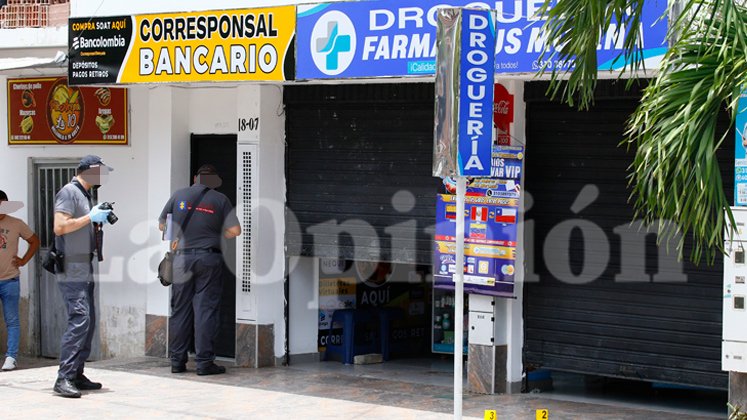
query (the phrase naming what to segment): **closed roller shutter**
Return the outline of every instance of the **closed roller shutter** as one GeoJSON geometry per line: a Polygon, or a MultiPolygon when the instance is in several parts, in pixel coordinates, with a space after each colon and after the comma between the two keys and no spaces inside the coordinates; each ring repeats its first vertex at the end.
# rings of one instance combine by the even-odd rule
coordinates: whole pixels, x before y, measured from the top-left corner
{"type": "Polygon", "coordinates": [[[431,239],[425,228],[434,224],[435,200],[439,180],[432,176],[432,159],[434,92],[432,84],[381,84],[345,85],[286,86],[285,91],[287,151],[287,205],[289,210],[286,241],[289,255],[294,255],[431,264],[431,239]],[[345,233],[340,233],[340,224],[345,226],[345,233]]]}
{"type": "MultiPolygon", "coordinates": [[[[630,241],[631,236],[614,233],[625,229],[633,217],[632,205],[628,204],[627,167],[632,161],[632,152],[618,146],[623,134],[624,123],[640,99],[640,92],[626,93],[620,83],[600,82],[596,103],[591,111],[580,112],[546,98],[546,83],[526,84],[527,134],[526,187],[535,200],[526,218],[535,222],[535,269],[541,281],[525,285],[525,363],[553,369],[616,377],[694,385],[722,389],[727,387],[727,376],[720,368],[722,267],[720,258],[714,266],[695,266],[686,261],[679,274],[658,261],[654,235],[647,235],[645,241],[630,241]],[[605,234],[594,239],[584,236],[579,229],[573,229],[563,245],[571,248],[566,263],[575,276],[583,269],[604,271],[596,281],[574,285],[559,281],[547,266],[559,246],[545,243],[552,229],[562,221],[578,219],[597,225],[605,234]],[[599,187],[599,197],[570,210],[583,187],[590,184],[599,187]],[[631,282],[615,282],[623,264],[632,272],[645,273],[631,282]],[[628,258],[634,248],[645,254],[646,258],[628,258]],[[687,277],[687,282],[675,282],[683,270],[687,277]],[[621,259],[622,247],[626,247],[626,259],[621,259]],[[600,241],[609,243],[609,252],[600,241]]],[[[725,190],[731,197],[733,186],[733,149],[727,146],[720,157],[725,190]]],[[[722,130],[728,127],[727,118],[722,118],[722,130]]]]}

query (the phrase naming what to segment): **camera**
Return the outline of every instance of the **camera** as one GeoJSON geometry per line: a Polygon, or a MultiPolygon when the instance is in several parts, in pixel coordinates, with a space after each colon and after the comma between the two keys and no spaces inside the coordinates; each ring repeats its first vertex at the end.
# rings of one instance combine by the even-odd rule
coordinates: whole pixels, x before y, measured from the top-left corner
{"type": "Polygon", "coordinates": [[[112,210],[107,216],[107,220],[109,224],[113,225],[114,224],[118,221],[118,217],[113,213],[113,206],[114,202],[110,203],[109,202],[105,202],[101,204],[100,204],[99,208],[103,210],[112,210]]]}

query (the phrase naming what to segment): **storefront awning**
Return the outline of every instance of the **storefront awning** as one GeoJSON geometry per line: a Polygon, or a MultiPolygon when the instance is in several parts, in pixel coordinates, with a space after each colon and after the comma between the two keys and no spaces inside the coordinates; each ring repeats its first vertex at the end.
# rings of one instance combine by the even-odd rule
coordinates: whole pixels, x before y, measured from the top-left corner
{"type": "Polygon", "coordinates": [[[0,58],[0,71],[29,68],[50,67],[62,67],[67,65],[67,54],[61,51],[58,51],[54,57],[33,57],[11,58],[0,58]]]}

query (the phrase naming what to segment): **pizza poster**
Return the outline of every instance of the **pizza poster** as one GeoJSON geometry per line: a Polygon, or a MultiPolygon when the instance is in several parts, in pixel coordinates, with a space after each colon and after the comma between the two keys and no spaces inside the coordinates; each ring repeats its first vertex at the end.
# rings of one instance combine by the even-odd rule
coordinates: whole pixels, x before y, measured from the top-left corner
{"type": "Polygon", "coordinates": [[[128,134],[127,91],[123,88],[69,86],[65,77],[47,77],[45,78],[33,78],[11,79],[7,80],[8,120],[8,145],[17,145],[84,144],[89,145],[128,145],[128,134]]]}

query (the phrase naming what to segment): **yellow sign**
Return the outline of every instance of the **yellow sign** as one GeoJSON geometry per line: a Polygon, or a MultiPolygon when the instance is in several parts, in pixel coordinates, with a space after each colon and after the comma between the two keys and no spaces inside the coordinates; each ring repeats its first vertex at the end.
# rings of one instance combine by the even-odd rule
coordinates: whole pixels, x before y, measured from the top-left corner
{"type": "Polygon", "coordinates": [[[292,79],[293,68],[285,68],[294,62],[292,43],[295,36],[296,14],[294,5],[267,8],[224,10],[101,18],[72,18],[70,27],[72,43],[69,70],[72,84],[119,83],[160,83],[236,81],[281,81],[292,79]]]}
{"type": "Polygon", "coordinates": [[[496,410],[485,410],[484,413],[484,420],[497,420],[497,415],[496,410]]]}
{"type": "Polygon", "coordinates": [[[319,296],[335,296],[356,295],[356,279],[352,277],[348,278],[319,278],[319,296]]]}
{"type": "Polygon", "coordinates": [[[545,409],[539,409],[537,410],[536,411],[536,420],[548,420],[549,418],[549,410],[545,409]]]}
{"type": "MultiPolygon", "coordinates": [[[[464,256],[479,257],[504,259],[515,260],[515,248],[511,247],[477,244],[465,244],[464,249],[464,256]]],[[[436,243],[438,250],[441,254],[447,254],[456,255],[456,245],[454,242],[436,241],[436,243]]]]}

